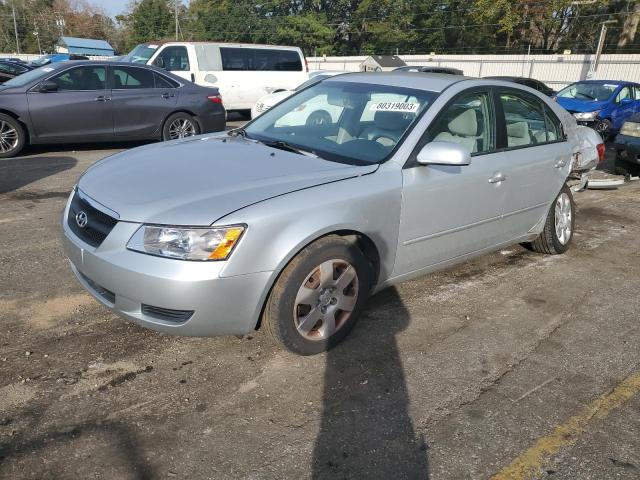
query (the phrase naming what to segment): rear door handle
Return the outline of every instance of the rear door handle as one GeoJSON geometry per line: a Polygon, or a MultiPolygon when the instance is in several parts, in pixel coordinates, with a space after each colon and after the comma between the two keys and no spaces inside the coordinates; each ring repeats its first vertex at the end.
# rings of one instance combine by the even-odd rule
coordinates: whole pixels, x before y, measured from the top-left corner
{"type": "Polygon", "coordinates": [[[555,164],[554,165],[555,168],[561,168],[567,165],[568,162],[567,162],[566,158],[562,158],[558,160],[557,160],[555,164]]]}
{"type": "Polygon", "coordinates": [[[163,93],[161,96],[163,97],[161,98],[168,99],[170,98],[170,94],[168,93],[163,93]]]}
{"type": "Polygon", "coordinates": [[[98,96],[95,100],[101,102],[110,101],[111,99],[110,97],[106,97],[101,95],[102,96],[98,96]]]}
{"type": "Polygon", "coordinates": [[[495,183],[499,183],[506,180],[507,177],[500,172],[496,172],[492,177],[490,177],[488,181],[493,184],[495,183]]]}

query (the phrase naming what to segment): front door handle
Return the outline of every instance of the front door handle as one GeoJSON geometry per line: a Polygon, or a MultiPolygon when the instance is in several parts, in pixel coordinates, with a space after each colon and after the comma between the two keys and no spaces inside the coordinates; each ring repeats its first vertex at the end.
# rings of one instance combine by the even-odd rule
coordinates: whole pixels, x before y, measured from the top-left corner
{"type": "Polygon", "coordinates": [[[161,98],[168,99],[170,98],[170,94],[168,93],[163,93],[161,96],[163,97],[161,98]]]}
{"type": "Polygon", "coordinates": [[[495,183],[499,183],[506,180],[507,177],[500,172],[496,172],[492,177],[490,177],[488,181],[493,184],[495,183]]]}
{"type": "Polygon", "coordinates": [[[94,100],[101,102],[110,101],[111,99],[110,97],[106,97],[101,95],[101,96],[96,97],[96,99],[94,100]]]}

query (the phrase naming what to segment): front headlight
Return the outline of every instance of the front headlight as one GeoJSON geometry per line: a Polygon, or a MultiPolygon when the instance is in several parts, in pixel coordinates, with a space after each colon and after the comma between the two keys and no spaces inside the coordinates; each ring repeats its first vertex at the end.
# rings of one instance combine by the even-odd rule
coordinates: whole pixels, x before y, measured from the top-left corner
{"type": "Polygon", "coordinates": [[[591,121],[596,119],[600,111],[601,110],[595,110],[597,111],[587,112],[577,112],[573,114],[576,119],[576,120],[583,121],[591,121]]]}
{"type": "Polygon", "coordinates": [[[128,249],[153,255],[177,259],[197,261],[224,260],[228,258],[241,237],[246,227],[242,225],[237,225],[222,227],[193,228],[189,227],[144,225],[136,231],[127,244],[128,249]]]}
{"type": "Polygon", "coordinates": [[[640,123],[627,121],[623,125],[620,131],[621,134],[624,135],[636,137],[640,137],[640,123]]]}

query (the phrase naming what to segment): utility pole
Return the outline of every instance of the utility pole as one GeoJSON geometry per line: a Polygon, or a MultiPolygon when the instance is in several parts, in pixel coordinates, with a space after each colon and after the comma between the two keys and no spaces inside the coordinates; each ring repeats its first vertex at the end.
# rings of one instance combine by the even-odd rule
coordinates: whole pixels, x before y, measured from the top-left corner
{"type": "Polygon", "coordinates": [[[20,47],[19,42],[17,25],[15,7],[15,2],[12,2],[12,10],[14,26],[16,45],[17,54],[20,54],[20,47]]]}
{"type": "Polygon", "coordinates": [[[616,23],[618,20],[608,20],[601,23],[601,28],[600,35],[595,55],[592,60],[590,66],[589,71],[587,75],[587,79],[592,79],[595,77],[599,62],[605,42],[607,29],[606,25],[612,23],[616,23]]]}
{"type": "Polygon", "coordinates": [[[175,38],[177,42],[179,39],[179,29],[178,10],[179,0],[175,0],[175,38]]]}

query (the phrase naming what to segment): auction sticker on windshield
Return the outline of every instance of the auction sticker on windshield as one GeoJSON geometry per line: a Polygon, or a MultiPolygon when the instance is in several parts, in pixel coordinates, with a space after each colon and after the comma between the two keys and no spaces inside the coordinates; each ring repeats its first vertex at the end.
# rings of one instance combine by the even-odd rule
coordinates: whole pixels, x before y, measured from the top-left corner
{"type": "Polygon", "coordinates": [[[381,103],[372,104],[369,111],[386,111],[393,112],[416,113],[420,105],[419,103],[401,102],[379,102],[381,103]]]}

